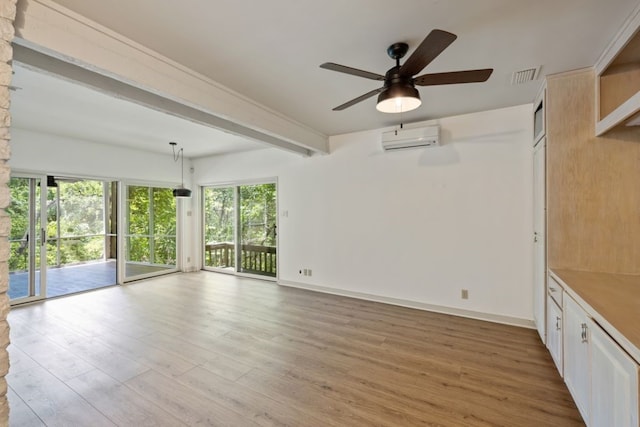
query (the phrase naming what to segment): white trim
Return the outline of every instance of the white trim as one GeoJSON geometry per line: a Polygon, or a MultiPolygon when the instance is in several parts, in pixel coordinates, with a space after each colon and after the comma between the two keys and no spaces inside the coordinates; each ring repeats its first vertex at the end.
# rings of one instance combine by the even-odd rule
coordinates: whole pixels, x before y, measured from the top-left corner
{"type": "Polygon", "coordinates": [[[372,294],[357,292],[322,286],[306,284],[289,281],[279,280],[277,285],[302,289],[317,292],[354,298],[362,300],[377,302],[420,310],[445,314],[503,324],[531,329],[536,329],[533,320],[481,312],[450,307],[430,304],[414,301],[381,296],[372,294]]]}
{"type": "Polygon", "coordinates": [[[628,43],[637,32],[640,25],[640,2],[630,14],[622,25],[620,30],[606,48],[596,62],[594,68],[597,77],[608,67],[618,54],[628,43]]]}

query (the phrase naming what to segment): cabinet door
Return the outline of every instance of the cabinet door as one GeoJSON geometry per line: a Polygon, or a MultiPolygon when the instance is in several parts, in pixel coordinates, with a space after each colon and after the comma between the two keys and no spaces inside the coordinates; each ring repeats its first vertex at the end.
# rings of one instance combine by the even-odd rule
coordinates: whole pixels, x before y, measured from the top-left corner
{"type": "Polygon", "coordinates": [[[547,346],[561,376],[563,375],[563,356],[562,333],[562,326],[563,320],[562,311],[550,295],[547,299],[547,346]]]}
{"type": "Polygon", "coordinates": [[[591,426],[598,427],[638,427],[638,365],[596,324],[591,322],[591,357],[592,375],[591,418],[591,426]]]}
{"type": "Polygon", "coordinates": [[[564,305],[563,315],[564,323],[564,355],[563,359],[564,375],[565,382],[585,422],[589,425],[590,408],[590,390],[591,386],[590,382],[589,349],[589,320],[586,314],[582,309],[572,298],[565,294],[563,301],[564,305]]]}

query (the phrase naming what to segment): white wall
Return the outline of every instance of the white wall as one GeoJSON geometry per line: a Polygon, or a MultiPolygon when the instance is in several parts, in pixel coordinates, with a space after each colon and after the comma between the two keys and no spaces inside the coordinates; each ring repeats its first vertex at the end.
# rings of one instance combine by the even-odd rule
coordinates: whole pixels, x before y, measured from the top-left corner
{"type": "MultiPolygon", "coordinates": [[[[158,154],[137,150],[37,132],[13,127],[11,131],[11,146],[12,156],[10,162],[12,170],[35,172],[44,172],[57,175],[83,176],[101,178],[116,178],[144,182],[163,183],[170,186],[174,186],[180,183],[180,165],[174,163],[170,146],[166,146],[167,155],[158,154]]],[[[189,160],[185,158],[185,184],[190,184],[189,160]]]]}
{"type": "Polygon", "coordinates": [[[198,185],[274,177],[278,177],[279,201],[279,275],[281,282],[373,298],[394,299],[403,304],[432,308],[502,321],[528,324],[532,317],[532,190],[531,105],[441,119],[442,147],[384,153],[380,146],[381,129],[331,137],[331,155],[305,158],[272,149],[194,160],[194,182],[198,185]],[[312,268],[313,276],[309,278],[298,273],[301,268],[312,268]],[[469,289],[469,300],[461,300],[461,288],[469,289]]]}
{"type": "MultiPolygon", "coordinates": [[[[11,131],[11,157],[9,164],[13,173],[35,173],[79,177],[125,180],[133,183],[173,187],[180,183],[180,165],[174,162],[172,154],[168,145],[166,155],[152,153],[131,149],[26,130],[13,127],[11,131]]],[[[194,246],[191,240],[193,236],[189,234],[183,238],[183,251],[181,255],[183,269],[188,270],[192,268],[194,256],[189,250],[194,246]],[[187,262],[188,257],[191,261],[187,262]]],[[[191,205],[180,201],[178,205],[185,230],[193,229],[193,217],[185,215],[191,205]]],[[[191,176],[188,172],[191,165],[190,159],[185,159],[185,186],[191,189],[191,176]]]]}

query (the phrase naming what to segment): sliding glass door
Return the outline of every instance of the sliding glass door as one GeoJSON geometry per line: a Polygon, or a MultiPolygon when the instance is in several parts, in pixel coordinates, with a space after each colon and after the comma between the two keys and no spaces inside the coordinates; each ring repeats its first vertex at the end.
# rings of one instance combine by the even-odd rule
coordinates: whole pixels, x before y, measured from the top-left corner
{"type": "Polygon", "coordinates": [[[176,230],[177,219],[176,200],[172,193],[173,189],[134,185],[126,185],[126,191],[125,262],[125,281],[158,275],[169,272],[177,271],[177,241],[176,230]]]}
{"type": "Polygon", "coordinates": [[[69,294],[116,284],[116,253],[110,245],[112,238],[108,231],[109,224],[115,220],[115,195],[111,190],[113,186],[108,182],[65,177],[44,176],[39,178],[14,176],[9,183],[12,202],[7,210],[12,221],[9,264],[10,270],[9,296],[13,303],[69,294]]]}
{"type": "Polygon", "coordinates": [[[277,215],[276,206],[276,184],[271,184],[248,185],[237,187],[239,208],[238,229],[238,235],[241,250],[238,265],[238,272],[274,277],[277,275],[276,240],[276,219],[277,215]]]}
{"type": "Polygon", "coordinates": [[[109,250],[108,224],[112,210],[110,206],[115,198],[109,182],[56,176],[54,185],[48,187],[47,222],[47,297],[64,295],[117,284],[116,263],[116,254],[109,250]]]}
{"type": "Polygon", "coordinates": [[[204,241],[205,241],[203,266],[224,270],[235,271],[235,226],[236,222],[235,213],[235,192],[233,187],[215,188],[208,188],[203,189],[204,219],[204,241]]]}
{"type": "Polygon", "coordinates": [[[17,177],[11,177],[9,184],[11,202],[7,209],[11,222],[11,230],[9,238],[10,249],[9,260],[9,286],[8,295],[12,302],[35,300],[44,297],[44,276],[40,273],[43,271],[46,249],[42,244],[41,236],[45,233],[42,224],[46,219],[41,213],[46,210],[46,191],[42,192],[40,186],[41,178],[17,177]],[[41,206],[45,206],[44,211],[41,206]]]}
{"type": "Polygon", "coordinates": [[[275,183],[260,183],[262,184],[227,186],[223,187],[203,187],[203,255],[203,265],[205,269],[271,277],[277,277],[277,192],[275,183]]]}

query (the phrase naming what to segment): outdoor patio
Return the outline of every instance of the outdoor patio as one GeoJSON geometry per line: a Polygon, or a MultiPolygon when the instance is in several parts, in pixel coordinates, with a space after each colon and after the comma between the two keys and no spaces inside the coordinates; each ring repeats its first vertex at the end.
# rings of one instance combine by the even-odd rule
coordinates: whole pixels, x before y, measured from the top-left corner
{"type": "MultiPolygon", "coordinates": [[[[96,262],[60,267],[49,268],[47,272],[47,297],[54,297],[115,285],[117,281],[116,276],[116,260],[111,260],[104,262],[96,262]]],[[[9,295],[11,300],[28,296],[28,272],[23,272],[9,274],[9,295]]],[[[163,266],[127,263],[125,277],[131,277],[171,269],[163,266]]]]}

